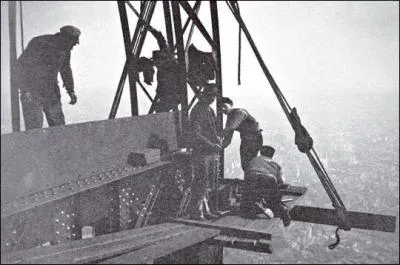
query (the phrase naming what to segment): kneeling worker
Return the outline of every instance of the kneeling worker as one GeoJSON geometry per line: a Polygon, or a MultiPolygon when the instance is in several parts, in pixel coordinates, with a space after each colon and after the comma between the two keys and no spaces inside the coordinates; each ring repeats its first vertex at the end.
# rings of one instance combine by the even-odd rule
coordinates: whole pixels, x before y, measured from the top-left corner
{"type": "Polygon", "coordinates": [[[250,162],[245,172],[244,181],[243,199],[240,208],[243,215],[247,217],[254,218],[258,214],[265,214],[269,217],[280,217],[283,221],[284,226],[288,226],[291,220],[287,206],[281,201],[282,197],[279,187],[285,185],[281,169],[281,166],[272,159],[275,152],[274,148],[270,146],[262,146],[260,152],[260,156],[253,158],[250,162]]]}

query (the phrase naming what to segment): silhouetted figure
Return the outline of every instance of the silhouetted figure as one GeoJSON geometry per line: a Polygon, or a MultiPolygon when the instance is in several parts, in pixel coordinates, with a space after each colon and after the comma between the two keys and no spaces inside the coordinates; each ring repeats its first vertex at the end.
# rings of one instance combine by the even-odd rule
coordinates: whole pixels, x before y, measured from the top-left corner
{"type": "Polygon", "coordinates": [[[70,63],[71,51],[75,45],[79,43],[79,38],[81,33],[79,29],[70,25],[60,28],[60,32],[53,35],[43,35],[35,37],[30,41],[24,51],[18,59],[12,74],[12,78],[14,78],[20,91],[20,95],[26,130],[36,128],[41,128],[43,125],[43,111],[49,126],[65,125],[65,121],[60,99],[60,90],[57,78],[59,72],[63,81],[63,85],[71,99],[70,104],[74,104],[78,101],[74,91],[74,82],[70,63]]]}

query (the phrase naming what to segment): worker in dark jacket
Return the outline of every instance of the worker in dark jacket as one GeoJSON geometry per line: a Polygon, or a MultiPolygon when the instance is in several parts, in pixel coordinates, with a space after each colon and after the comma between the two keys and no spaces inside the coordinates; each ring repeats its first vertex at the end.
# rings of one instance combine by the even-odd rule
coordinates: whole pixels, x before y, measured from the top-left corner
{"type": "Polygon", "coordinates": [[[70,62],[72,48],[79,43],[80,29],[70,25],[60,28],[60,32],[53,35],[43,35],[35,37],[30,41],[24,51],[18,59],[12,74],[20,91],[20,94],[26,130],[36,128],[41,128],[43,125],[43,112],[44,112],[49,126],[65,125],[65,122],[60,99],[60,90],[57,79],[59,72],[64,86],[71,99],[70,104],[75,104],[77,101],[77,97],[74,91],[74,82],[70,62]]]}
{"type": "Polygon", "coordinates": [[[280,188],[285,185],[281,167],[279,164],[272,159],[275,152],[274,148],[270,146],[262,146],[260,152],[260,156],[253,158],[246,169],[244,179],[243,194],[240,206],[241,212],[245,217],[255,217],[259,214],[264,214],[270,218],[276,217],[280,217],[283,221],[284,226],[288,226],[291,220],[287,206],[281,201],[282,195],[280,188]]]}
{"type": "MultiPolygon", "coordinates": [[[[180,83],[180,68],[173,52],[173,47],[169,47],[161,31],[157,30],[150,25],[145,25],[157,41],[160,50],[153,51],[153,55],[152,58],[154,66],[157,67],[157,85],[154,111],[158,113],[161,112],[167,112],[171,110],[177,110],[182,98],[182,93],[180,83]]],[[[143,21],[139,23],[144,23],[143,21]]]]}
{"type": "Polygon", "coordinates": [[[190,120],[192,127],[192,141],[193,155],[194,177],[192,188],[192,198],[190,208],[191,214],[191,218],[203,220],[217,218],[216,214],[212,212],[208,203],[209,198],[208,187],[216,189],[216,182],[218,170],[218,153],[222,150],[221,141],[217,134],[216,121],[216,114],[210,106],[215,100],[217,93],[216,87],[213,85],[206,85],[206,86],[200,95],[198,103],[194,106],[190,114],[190,120]]]}
{"type": "Polygon", "coordinates": [[[221,102],[222,102],[222,109],[223,113],[227,115],[226,125],[223,132],[224,136],[222,147],[225,148],[231,143],[232,137],[235,130],[240,132],[241,140],[240,150],[241,164],[243,170],[245,171],[250,161],[255,157],[256,157],[263,143],[262,131],[259,126],[259,124],[253,116],[249,114],[247,110],[239,108],[233,108],[233,102],[230,98],[224,97],[221,102]]]}

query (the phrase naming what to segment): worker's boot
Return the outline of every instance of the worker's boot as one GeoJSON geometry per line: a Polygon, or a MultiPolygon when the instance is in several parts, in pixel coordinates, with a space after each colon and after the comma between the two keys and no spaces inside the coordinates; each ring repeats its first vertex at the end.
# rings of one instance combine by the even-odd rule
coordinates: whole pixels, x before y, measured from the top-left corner
{"type": "Polygon", "coordinates": [[[288,207],[282,202],[280,202],[278,203],[272,207],[271,208],[275,215],[276,216],[281,218],[285,227],[289,226],[291,221],[291,219],[288,207]]]}
{"type": "Polygon", "coordinates": [[[281,201],[282,197],[282,195],[279,191],[274,193],[270,193],[265,196],[263,202],[264,205],[272,210],[275,217],[277,217],[281,218],[285,227],[289,225],[291,221],[291,217],[290,216],[288,207],[281,201]]]}
{"type": "Polygon", "coordinates": [[[190,218],[194,220],[202,221],[206,221],[209,220],[205,218],[203,208],[204,210],[203,203],[203,199],[198,202],[196,208],[191,211],[190,218]]]}

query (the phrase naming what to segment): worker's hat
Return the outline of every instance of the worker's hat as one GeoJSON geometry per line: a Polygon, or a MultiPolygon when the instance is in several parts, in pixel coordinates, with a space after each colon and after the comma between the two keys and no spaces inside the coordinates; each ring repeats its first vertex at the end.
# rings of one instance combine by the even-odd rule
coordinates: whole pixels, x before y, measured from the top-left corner
{"type": "Polygon", "coordinates": [[[275,153],[275,149],[273,147],[266,145],[265,145],[261,147],[260,152],[261,155],[269,157],[273,157],[274,153],[275,153]]]}
{"type": "Polygon", "coordinates": [[[75,43],[79,43],[79,39],[81,32],[78,28],[70,25],[67,25],[60,28],[60,33],[63,35],[70,37],[75,43]]]}

